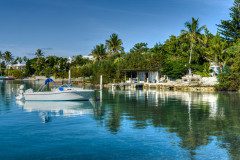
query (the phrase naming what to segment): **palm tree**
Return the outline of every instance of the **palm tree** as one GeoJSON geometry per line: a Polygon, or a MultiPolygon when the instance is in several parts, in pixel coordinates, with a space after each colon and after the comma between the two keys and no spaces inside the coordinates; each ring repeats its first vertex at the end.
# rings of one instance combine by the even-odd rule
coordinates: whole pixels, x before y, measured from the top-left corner
{"type": "Polygon", "coordinates": [[[18,62],[21,64],[23,60],[22,57],[18,57],[18,62]]]}
{"type": "Polygon", "coordinates": [[[148,45],[147,43],[141,43],[143,42],[135,44],[133,48],[131,49],[130,50],[131,53],[136,52],[142,54],[147,52],[148,50],[147,44],[148,45]]]}
{"type": "MultiPolygon", "coordinates": [[[[12,61],[13,59],[13,57],[10,51],[6,51],[3,56],[6,63],[7,64],[9,65],[12,61]]],[[[8,69],[7,71],[7,76],[8,74],[8,69]]]]}
{"type": "Polygon", "coordinates": [[[13,60],[13,64],[17,64],[19,59],[19,57],[17,57],[13,60]]]}
{"type": "Polygon", "coordinates": [[[163,45],[161,43],[157,43],[153,46],[154,47],[150,49],[150,52],[156,54],[161,54],[162,52],[163,45]]]}
{"type": "Polygon", "coordinates": [[[104,44],[98,44],[100,45],[96,45],[92,51],[91,54],[96,60],[100,60],[104,59],[104,58],[106,55],[106,48],[104,44]]]}
{"type": "Polygon", "coordinates": [[[44,55],[41,49],[37,49],[36,53],[35,51],[35,56],[38,58],[45,56],[44,55]]]}
{"type": "Polygon", "coordinates": [[[37,71],[35,73],[38,75],[42,75],[43,74],[44,66],[45,68],[44,64],[45,66],[45,60],[44,55],[41,49],[37,49],[35,53],[35,55],[37,59],[35,64],[34,65],[34,69],[37,71]]]}
{"type": "Polygon", "coordinates": [[[193,50],[195,45],[197,41],[198,39],[199,41],[199,35],[201,35],[201,32],[207,27],[203,26],[199,27],[199,19],[196,19],[192,17],[192,21],[190,22],[186,22],[185,25],[186,30],[182,30],[182,34],[186,36],[190,41],[190,49],[189,54],[190,52],[189,59],[189,75],[191,75],[191,68],[190,68],[192,57],[193,50]]]}
{"type": "Polygon", "coordinates": [[[13,63],[15,64],[20,63],[21,64],[23,60],[22,57],[17,57],[14,61],[13,63]]]}
{"type": "Polygon", "coordinates": [[[0,63],[2,61],[3,57],[3,55],[1,51],[0,52],[0,63]]]}
{"type": "Polygon", "coordinates": [[[7,64],[9,64],[13,59],[12,53],[8,51],[6,51],[3,56],[5,61],[6,61],[7,64]]]}
{"type": "Polygon", "coordinates": [[[28,60],[29,59],[25,56],[23,57],[23,61],[26,63],[28,60]]]}
{"type": "Polygon", "coordinates": [[[113,33],[110,37],[110,39],[108,40],[106,40],[106,45],[107,49],[110,54],[117,54],[123,51],[123,49],[122,44],[123,44],[121,39],[119,39],[117,34],[113,33]]]}
{"type": "Polygon", "coordinates": [[[213,62],[217,63],[218,64],[222,64],[220,63],[224,62],[224,52],[225,50],[228,46],[227,41],[226,41],[221,38],[219,33],[217,33],[217,35],[213,37],[213,38],[209,40],[209,50],[210,51],[206,52],[209,56],[209,59],[213,62]]]}

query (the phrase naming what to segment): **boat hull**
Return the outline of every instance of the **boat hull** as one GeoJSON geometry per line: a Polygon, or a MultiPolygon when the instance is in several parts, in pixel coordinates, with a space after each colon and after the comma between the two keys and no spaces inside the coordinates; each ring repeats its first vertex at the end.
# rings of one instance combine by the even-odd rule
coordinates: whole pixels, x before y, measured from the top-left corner
{"type": "Polygon", "coordinates": [[[74,101],[87,100],[91,99],[93,95],[93,91],[65,91],[63,92],[38,92],[28,93],[24,93],[24,97],[25,101],[74,101]]]}

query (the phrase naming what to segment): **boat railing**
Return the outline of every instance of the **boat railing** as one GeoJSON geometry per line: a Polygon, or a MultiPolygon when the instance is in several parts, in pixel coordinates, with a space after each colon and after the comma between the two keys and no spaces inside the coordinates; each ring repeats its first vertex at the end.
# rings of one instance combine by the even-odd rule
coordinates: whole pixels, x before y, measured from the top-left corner
{"type": "Polygon", "coordinates": [[[51,79],[49,78],[45,80],[45,83],[41,85],[37,91],[38,92],[40,92],[44,90],[46,86],[50,85],[49,84],[49,83],[53,83],[55,88],[56,88],[56,83],[51,79]]]}
{"type": "Polygon", "coordinates": [[[38,92],[39,92],[43,91],[46,86],[44,83],[43,85],[41,85],[37,91],[38,92]]]}

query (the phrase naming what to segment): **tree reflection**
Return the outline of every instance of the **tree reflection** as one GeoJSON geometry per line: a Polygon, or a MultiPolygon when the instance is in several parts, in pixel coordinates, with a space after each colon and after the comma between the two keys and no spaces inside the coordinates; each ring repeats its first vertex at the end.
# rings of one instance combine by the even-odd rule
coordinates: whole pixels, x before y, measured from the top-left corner
{"type": "Polygon", "coordinates": [[[233,159],[240,159],[240,116],[240,109],[238,109],[239,98],[239,94],[221,94],[199,93],[163,92],[142,92],[144,91],[136,92],[127,91],[127,92],[120,91],[113,94],[109,94],[106,101],[103,101],[103,107],[106,113],[105,120],[106,125],[111,132],[115,134],[120,130],[120,126],[123,125],[122,116],[129,120],[128,122],[132,123],[132,127],[138,129],[143,129],[150,125],[156,127],[162,127],[167,128],[169,132],[177,133],[177,134],[181,139],[181,146],[189,150],[191,155],[194,156],[196,150],[199,146],[203,146],[210,143],[211,136],[217,136],[220,141],[222,141],[222,147],[227,149],[231,155],[233,159]]]}
{"type": "Polygon", "coordinates": [[[120,114],[119,109],[118,107],[115,107],[113,108],[111,113],[109,113],[109,116],[107,125],[109,129],[112,133],[117,133],[119,131],[121,118],[120,114]]]}
{"type": "MultiPolygon", "coordinates": [[[[62,107],[63,104],[56,106],[55,110],[48,112],[49,107],[46,106],[44,111],[44,105],[39,103],[29,107],[28,105],[24,107],[25,110],[38,111],[43,110],[40,115],[43,123],[51,122],[54,115],[55,114],[67,116],[72,115],[78,115],[78,116],[92,112],[91,116],[102,126],[105,126],[110,133],[114,134],[118,134],[125,125],[128,125],[134,129],[142,130],[148,127],[163,128],[172,133],[176,133],[181,140],[179,143],[180,146],[188,150],[192,157],[194,157],[196,151],[200,146],[204,146],[210,144],[212,136],[216,136],[219,143],[221,143],[221,147],[227,150],[232,159],[240,159],[240,113],[239,102],[240,98],[239,94],[227,93],[212,94],[208,93],[169,92],[143,91],[112,91],[115,93],[104,92],[103,95],[104,98],[102,102],[96,102],[94,106],[85,104],[83,105],[76,105],[68,102],[62,107]]],[[[11,88],[6,84],[1,84],[1,96],[5,98],[6,96],[11,95],[11,88]]],[[[27,84],[33,87],[35,84],[27,84]]],[[[3,103],[8,103],[4,101],[3,103]]]]}
{"type": "Polygon", "coordinates": [[[232,159],[240,159],[240,117],[239,100],[240,98],[238,94],[229,93],[227,94],[220,94],[219,103],[224,108],[225,116],[226,114],[225,119],[217,123],[221,124],[218,128],[219,130],[217,131],[221,132],[219,139],[222,140],[222,146],[227,149],[230,154],[232,157],[232,159]]]}

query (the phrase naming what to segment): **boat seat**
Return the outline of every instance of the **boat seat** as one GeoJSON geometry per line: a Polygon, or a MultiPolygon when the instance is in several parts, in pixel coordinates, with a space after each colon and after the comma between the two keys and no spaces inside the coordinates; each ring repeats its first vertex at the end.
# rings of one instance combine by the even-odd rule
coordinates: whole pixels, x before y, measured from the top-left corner
{"type": "Polygon", "coordinates": [[[64,88],[62,87],[57,88],[60,90],[58,91],[64,91],[64,88]]]}

